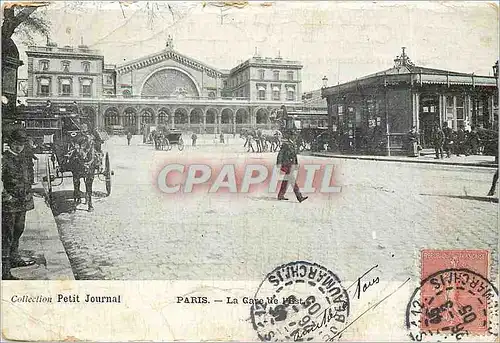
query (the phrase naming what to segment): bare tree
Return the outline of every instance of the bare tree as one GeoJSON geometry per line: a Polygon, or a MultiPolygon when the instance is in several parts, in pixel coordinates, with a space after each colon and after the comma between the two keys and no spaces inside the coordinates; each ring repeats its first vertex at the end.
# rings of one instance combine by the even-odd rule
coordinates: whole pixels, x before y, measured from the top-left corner
{"type": "Polygon", "coordinates": [[[4,4],[4,13],[2,25],[2,41],[11,38],[14,34],[18,34],[26,40],[32,40],[33,34],[41,34],[45,36],[49,35],[50,26],[48,21],[43,14],[35,13],[38,8],[49,5],[48,3],[40,2],[41,3],[32,2],[25,5],[18,4],[10,6],[4,4]]]}

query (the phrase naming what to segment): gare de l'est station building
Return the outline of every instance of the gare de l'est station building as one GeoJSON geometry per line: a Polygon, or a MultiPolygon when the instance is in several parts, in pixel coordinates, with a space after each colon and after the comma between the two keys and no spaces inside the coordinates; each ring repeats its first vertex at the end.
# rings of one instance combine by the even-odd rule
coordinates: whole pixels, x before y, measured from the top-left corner
{"type": "Polygon", "coordinates": [[[299,61],[287,60],[280,57],[261,57],[257,51],[254,56],[229,70],[216,68],[175,50],[173,39],[169,35],[164,48],[155,53],[116,65],[104,63],[104,55],[84,45],[59,47],[54,43],[48,42],[46,46],[32,46],[27,50],[28,62],[27,96],[26,103],[31,106],[43,106],[49,99],[56,108],[77,101],[79,108],[89,119],[91,126],[102,128],[118,125],[133,133],[139,133],[144,124],[162,124],[175,129],[212,133],[223,132],[227,133],[238,132],[242,128],[271,128],[274,112],[283,104],[291,109],[302,106],[302,65],[299,61]]]}
{"type": "Polygon", "coordinates": [[[330,125],[339,141],[339,149],[348,152],[395,154],[404,153],[404,143],[407,133],[414,127],[418,130],[420,143],[423,148],[432,148],[432,134],[436,124],[442,127],[445,122],[454,130],[464,127],[468,131],[473,127],[498,130],[498,62],[493,68],[494,76],[484,76],[415,66],[402,48],[402,55],[396,57],[392,68],[359,78],[353,81],[322,89],[322,97],[326,98],[330,125]]]}

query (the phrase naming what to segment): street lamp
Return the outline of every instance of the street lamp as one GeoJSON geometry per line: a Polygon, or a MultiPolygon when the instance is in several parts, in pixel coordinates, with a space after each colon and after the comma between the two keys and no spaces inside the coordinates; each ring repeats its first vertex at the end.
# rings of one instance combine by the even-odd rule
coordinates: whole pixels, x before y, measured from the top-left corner
{"type": "Polygon", "coordinates": [[[328,79],[325,75],[322,79],[323,83],[323,88],[326,88],[328,83],[328,79]]]}
{"type": "Polygon", "coordinates": [[[499,72],[499,61],[497,60],[495,64],[495,65],[492,66],[493,70],[493,75],[494,73],[495,78],[498,78],[499,72]]]}

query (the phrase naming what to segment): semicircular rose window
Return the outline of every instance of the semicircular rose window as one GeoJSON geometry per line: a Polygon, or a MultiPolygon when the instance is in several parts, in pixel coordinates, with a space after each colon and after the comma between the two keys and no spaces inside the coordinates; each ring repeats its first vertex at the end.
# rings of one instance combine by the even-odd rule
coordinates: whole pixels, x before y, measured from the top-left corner
{"type": "Polygon", "coordinates": [[[195,97],[199,96],[195,83],[183,72],[175,69],[165,69],[157,72],[150,76],[144,85],[141,94],[143,96],[166,97],[195,97]]]}

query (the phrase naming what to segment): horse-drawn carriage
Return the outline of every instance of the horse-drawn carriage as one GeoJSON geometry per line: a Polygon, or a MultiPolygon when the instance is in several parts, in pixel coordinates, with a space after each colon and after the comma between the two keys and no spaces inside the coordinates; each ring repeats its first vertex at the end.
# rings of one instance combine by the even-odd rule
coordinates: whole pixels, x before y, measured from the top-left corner
{"type": "Polygon", "coordinates": [[[303,128],[299,130],[297,140],[297,146],[299,149],[299,151],[309,150],[314,151],[320,151],[324,149],[325,144],[331,144],[331,138],[327,127],[310,127],[308,128],[303,128]]]}
{"type": "Polygon", "coordinates": [[[33,152],[46,155],[44,175],[42,179],[46,184],[49,200],[52,201],[53,187],[61,185],[65,178],[72,177],[74,186],[74,199],[76,204],[80,203],[80,178],[84,178],[86,189],[86,199],[89,210],[93,210],[91,201],[93,180],[95,176],[105,182],[106,194],[111,195],[111,178],[112,172],[108,153],[103,153],[101,146],[108,137],[105,132],[96,130],[89,132],[86,118],[66,107],[60,107],[48,114],[42,112],[38,107],[28,107],[18,113],[18,118],[22,121],[26,131],[33,141],[33,152]]]}
{"type": "Polygon", "coordinates": [[[184,142],[182,136],[182,131],[173,129],[169,129],[166,125],[158,125],[151,130],[149,136],[151,141],[154,142],[155,148],[157,150],[164,150],[168,151],[171,150],[173,145],[177,145],[178,150],[181,151],[184,149],[184,142]]]}

